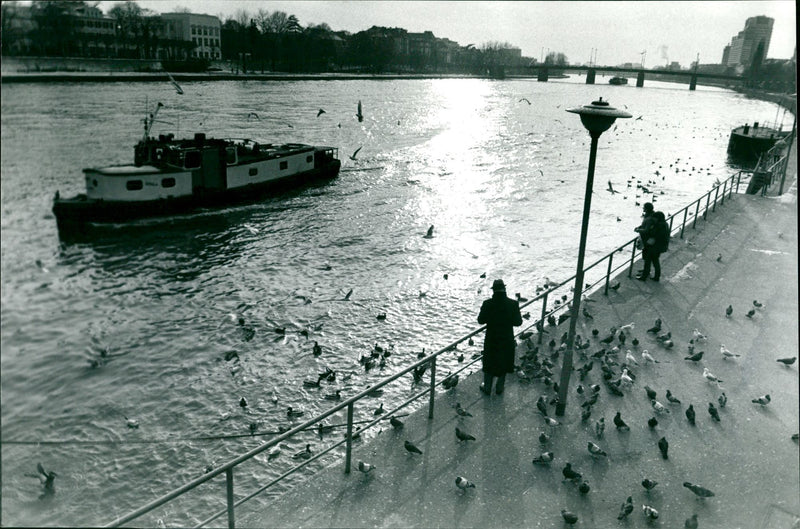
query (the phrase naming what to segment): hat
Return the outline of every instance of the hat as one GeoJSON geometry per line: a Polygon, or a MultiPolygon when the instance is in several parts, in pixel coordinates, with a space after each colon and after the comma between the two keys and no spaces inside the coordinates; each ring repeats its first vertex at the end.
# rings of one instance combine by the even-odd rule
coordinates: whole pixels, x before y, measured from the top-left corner
{"type": "Polygon", "coordinates": [[[502,279],[495,279],[493,283],[491,289],[497,291],[505,291],[506,287],[502,279]]]}
{"type": "Polygon", "coordinates": [[[649,202],[646,202],[643,207],[644,210],[652,212],[654,208],[653,204],[649,202]]]}

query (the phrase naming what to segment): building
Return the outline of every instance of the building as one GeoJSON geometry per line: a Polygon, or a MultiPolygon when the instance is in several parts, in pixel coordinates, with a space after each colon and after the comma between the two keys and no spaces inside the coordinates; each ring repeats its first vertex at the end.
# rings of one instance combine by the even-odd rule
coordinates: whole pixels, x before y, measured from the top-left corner
{"type": "Polygon", "coordinates": [[[164,36],[169,39],[176,40],[191,41],[195,46],[190,52],[189,58],[199,58],[213,60],[218,60],[222,58],[221,23],[218,17],[210,15],[187,13],[163,13],[161,17],[164,27],[164,36]]]}
{"type": "Polygon", "coordinates": [[[751,64],[760,43],[763,43],[763,58],[766,58],[769,48],[774,19],[764,16],[751,17],[747,19],[744,30],[733,37],[727,50],[727,54],[723,51],[724,66],[740,67],[747,67],[751,64]]]}

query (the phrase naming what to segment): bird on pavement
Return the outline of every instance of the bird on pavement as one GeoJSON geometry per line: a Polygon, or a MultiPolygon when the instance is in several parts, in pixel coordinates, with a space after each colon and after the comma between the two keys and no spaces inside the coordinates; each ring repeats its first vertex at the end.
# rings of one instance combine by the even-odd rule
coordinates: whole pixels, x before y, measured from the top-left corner
{"type": "Polygon", "coordinates": [[[576,480],[581,478],[582,476],[578,471],[573,470],[570,462],[567,462],[565,466],[562,470],[562,474],[566,480],[576,480]]]}
{"type": "Polygon", "coordinates": [[[558,426],[560,423],[554,419],[547,416],[544,416],[545,423],[552,427],[558,426]]]}
{"type": "Polygon", "coordinates": [[[733,310],[732,305],[730,305],[726,308],[725,313],[726,317],[729,318],[730,318],[733,312],[733,310]]]}
{"type": "Polygon", "coordinates": [[[365,474],[369,473],[370,472],[376,468],[373,464],[366,463],[363,461],[359,460],[358,463],[357,467],[359,471],[365,474]]]}
{"type": "Polygon", "coordinates": [[[695,425],[695,419],[696,415],[694,410],[693,405],[690,404],[688,408],[686,409],[685,414],[690,424],[695,425]]]}
{"type": "Polygon", "coordinates": [[[465,410],[460,404],[461,403],[456,403],[456,414],[462,417],[472,417],[472,414],[465,410]]]}
{"type": "Polygon", "coordinates": [[[649,362],[650,363],[659,363],[659,361],[655,360],[651,354],[647,350],[643,350],[641,355],[645,364],[649,362]]]}
{"type": "Polygon", "coordinates": [[[755,315],[756,311],[755,309],[750,309],[746,314],[746,315],[748,318],[752,318],[755,315]]]}
{"type": "Polygon", "coordinates": [[[615,425],[618,430],[623,430],[625,431],[630,430],[629,426],[627,425],[621,417],[621,412],[618,411],[615,416],[613,420],[615,425]]]}
{"type": "Polygon", "coordinates": [[[683,359],[688,360],[695,362],[697,362],[702,359],[702,358],[704,354],[704,350],[689,356],[687,356],[683,359]]]}
{"type": "Polygon", "coordinates": [[[783,358],[777,359],[777,362],[781,363],[786,366],[789,366],[794,364],[797,358],[798,357],[793,357],[789,358],[783,358]]]}
{"type": "Polygon", "coordinates": [[[475,488],[475,484],[471,482],[465,478],[458,475],[455,479],[455,483],[458,488],[462,490],[465,490],[469,488],[475,488]]]}
{"type": "Polygon", "coordinates": [[[724,359],[736,357],[740,357],[742,355],[734,353],[727,349],[724,344],[720,344],[720,352],[723,356],[724,359]]]}
{"type": "Polygon", "coordinates": [[[623,519],[632,513],[633,509],[634,509],[631,495],[626,500],[621,506],[620,511],[618,517],[618,521],[623,519]]]}
{"type": "Polygon", "coordinates": [[[566,523],[570,525],[574,525],[578,520],[578,516],[571,512],[563,509],[562,508],[561,513],[562,517],[566,523]]]}
{"type": "Polygon", "coordinates": [[[543,432],[539,435],[539,440],[540,444],[545,444],[550,441],[550,436],[543,432]]]}
{"type": "Polygon", "coordinates": [[[642,485],[648,492],[654,488],[658,483],[657,481],[649,479],[650,478],[645,478],[641,483],[642,485]]]}
{"type": "Polygon", "coordinates": [[[689,482],[684,482],[683,486],[687,488],[691,491],[697,496],[703,498],[716,496],[713,492],[701,486],[693,484],[689,482]]]}
{"type": "Polygon", "coordinates": [[[590,490],[590,487],[588,483],[589,482],[583,481],[578,487],[579,492],[583,494],[587,494],[590,490]]]}
{"type": "Polygon", "coordinates": [[[697,529],[698,527],[697,514],[693,514],[691,517],[686,519],[684,525],[684,529],[697,529]]]}
{"type": "Polygon", "coordinates": [[[650,506],[646,505],[642,506],[644,514],[647,518],[653,520],[658,519],[659,515],[658,511],[654,508],[650,506]]]}
{"type": "Polygon", "coordinates": [[[546,406],[546,402],[544,398],[544,396],[540,396],[538,400],[536,402],[536,406],[542,415],[546,416],[548,415],[548,411],[546,406]]]}
{"type": "Polygon", "coordinates": [[[475,437],[461,430],[460,428],[456,427],[455,430],[456,436],[459,441],[471,441],[469,440],[475,441],[476,439],[475,437]]]}
{"type": "Polygon", "coordinates": [[[657,418],[653,417],[648,420],[648,426],[651,428],[655,428],[658,424],[657,418]]]}
{"type": "Polygon", "coordinates": [[[626,355],[626,362],[633,364],[638,366],[639,364],[635,357],[633,355],[631,350],[627,350],[626,355]]]}
{"type": "Polygon", "coordinates": [[[647,330],[648,333],[656,333],[660,332],[662,324],[662,323],[661,319],[656,319],[655,322],[654,326],[647,330]]]}
{"type": "Polygon", "coordinates": [[[587,445],[587,449],[592,456],[600,456],[604,457],[607,456],[607,453],[594,443],[589,441],[587,445]]]}
{"type": "Polygon", "coordinates": [[[707,380],[711,382],[722,383],[723,381],[714,375],[709,371],[707,367],[704,367],[703,377],[707,379],[707,380]]]}
{"type": "Polygon", "coordinates": [[[718,401],[720,408],[724,408],[726,405],[728,400],[726,395],[723,391],[719,397],[718,396],[718,401]]]}
{"type": "Polygon", "coordinates": [[[658,442],[658,447],[662,455],[663,459],[668,459],[668,449],[669,445],[665,437],[662,437],[658,442]]]}
{"type": "Polygon", "coordinates": [[[648,397],[648,399],[652,400],[656,398],[657,396],[656,392],[651,388],[645,384],[644,389],[648,397]]]}
{"type": "Polygon", "coordinates": [[[402,429],[404,425],[404,423],[399,419],[394,416],[390,418],[390,423],[394,429],[402,429]]]}
{"type": "Polygon", "coordinates": [[[674,396],[669,389],[667,389],[666,394],[666,399],[671,403],[676,404],[680,404],[681,402],[680,400],[675,397],[674,396]]]}
{"type": "Polygon", "coordinates": [[[754,307],[758,308],[762,308],[763,307],[763,303],[761,303],[756,300],[754,300],[753,303],[754,307]]]}
{"type": "Polygon", "coordinates": [[[534,464],[545,464],[549,463],[553,461],[554,457],[553,453],[548,451],[543,453],[539,456],[533,459],[532,462],[534,464]]]}
{"type": "Polygon", "coordinates": [[[713,404],[714,403],[709,403],[708,410],[708,411],[711,416],[715,421],[720,422],[720,417],[717,409],[716,408],[713,404]]]}
{"type": "Polygon", "coordinates": [[[598,421],[595,422],[595,433],[598,439],[602,438],[605,426],[604,418],[601,417],[598,421]]]}
{"type": "Polygon", "coordinates": [[[765,406],[770,403],[771,399],[770,395],[768,394],[767,394],[751,400],[754,403],[762,405],[760,406],[765,406]]]}
{"type": "Polygon", "coordinates": [[[405,448],[409,453],[416,454],[422,454],[423,452],[411,442],[407,440],[403,443],[405,448]]]}
{"type": "Polygon", "coordinates": [[[661,414],[665,413],[669,414],[670,412],[663,404],[654,399],[651,400],[651,405],[656,412],[661,414]]]}

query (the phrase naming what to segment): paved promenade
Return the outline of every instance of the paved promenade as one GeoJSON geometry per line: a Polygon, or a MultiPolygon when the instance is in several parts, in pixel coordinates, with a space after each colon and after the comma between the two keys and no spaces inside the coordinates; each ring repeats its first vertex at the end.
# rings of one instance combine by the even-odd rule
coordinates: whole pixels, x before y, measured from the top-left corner
{"type": "MultiPolygon", "coordinates": [[[[271,501],[270,506],[255,514],[237,510],[237,527],[397,527],[564,528],[560,510],[566,508],[579,516],[576,528],[647,527],[684,528],[684,520],[696,512],[700,528],[795,529],[800,521],[800,467],[797,442],[791,436],[798,432],[798,364],[785,368],[776,358],[798,356],[798,265],[796,159],[789,170],[791,186],[782,197],[736,195],[681,238],[674,237],[662,259],[662,282],[640,282],[622,275],[619,291],[593,295],[588,305],[596,319],[579,323],[579,333],[587,337],[595,326],[605,334],[609,327],[635,322],[636,357],[647,348],[660,363],[633,368],[638,378],[623,398],[611,395],[602,382],[598,365],[583,382],[603,386],[589,421],[581,422],[578,372],[572,375],[567,410],[560,426],[546,427],[534,403],[540,395],[554,395],[541,382],[525,383],[510,375],[504,396],[485,397],[478,391],[480,372],[469,377],[451,391],[437,396],[436,418],[427,420],[427,407],[406,418],[403,431],[385,430],[370,442],[354,445],[353,461],[364,460],[378,467],[372,474],[344,473],[341,461],[271,501]],[[671,350],[659,346],[647,330],[660,317],[676,344],[671,350]],[[706,354],[698,364],[683,359],[695,327],[708,337],[696,347],[706,354]],[[654,430],[646,422],[655,415],[643,388],[647,384],[672,413],[659,416],[654,430]],[[562,469],[568,460],[592,488],[582,495],[574,483],[562,481],[562,469]],[[719,423],[712,420],[706,408],[724,391],[728,398],[719,423]],[[682,485],[685,480],[714,491],[714,498],[700,499],[682,485]],[[636,509],[626,521],[616,521],[620,506],[629,495],[636,509]],[[549,449],[556,457],[550,465],[532,465],[532,458],[549,449]],[[590,439],[609,453],[607,458],[593,458],[586,449],[590,439]],[[631,432],[617,432],[611,419],[620,411],[631,432]],[[455,426],[477,437],[477,442],[457,443],[455,426]],[[460,474],[477,486],[462,493],[453,482],[460,474]],[[405,439],[414,441],[424,454],[411,456],[402,447],[405,439]],[[720,388],[702,378],[703,366],[723,380],[720,388]],[[644,503],[660,512],[658,520],[648,521],[641,510],[644,503]],[[669,459],[663,459],[656,444],[662,436],[669,441],[669,459]],[[594,433],[594,420],[605,417],[605,434],[599,440],[594,433]],[[691,426],[683,414],[690,403],[697,412],[696,426],[691,426]],[[457,401],[474,415],[470,418],[458,418],[453,408],[457,401]],[[751,319],[745,316],[755,299],[765,304],[751,319]],[[769,393],[772,402],[764,408],[750,400],[769,393]],[[726,360],[720,353],[720,343],[741,357],[726,360]],[[645,477],[659,482],[649,493],[640,484],[645,477]],[[666,402],[667,388],[683,402],[678,405],[666,402]],[[538,443],[541,431],[553,436],[548,444],[538,443]],[[734,306],[731,318],[724,316],[727,305],[734,306]]],[[[566,322],[553,335],[566,331],[566,322]]]]}

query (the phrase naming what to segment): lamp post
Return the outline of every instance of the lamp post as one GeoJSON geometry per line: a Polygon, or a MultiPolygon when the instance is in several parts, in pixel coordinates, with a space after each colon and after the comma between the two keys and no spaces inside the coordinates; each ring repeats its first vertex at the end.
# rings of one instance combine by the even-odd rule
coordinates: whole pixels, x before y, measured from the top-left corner
{"type": "Polygon", "coordinates": [[[631,114],[614,108],[601,98],[588,105],[567,109],[567,112],[579,114],[583,125],[589,131],[591,138],[590,154],[585,194],[580,241],[569,330],[565,354],[562,365],[556,411],[556,415],[563,416],[566,406],[568,386],[572,368],[576,325],[580,312],[580,303],[582,295],[584,272],[584,258],[587,235],[598,139],[603,132],[609,129],[617,118],[630,118],[631,114]]]}

